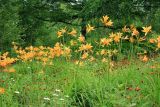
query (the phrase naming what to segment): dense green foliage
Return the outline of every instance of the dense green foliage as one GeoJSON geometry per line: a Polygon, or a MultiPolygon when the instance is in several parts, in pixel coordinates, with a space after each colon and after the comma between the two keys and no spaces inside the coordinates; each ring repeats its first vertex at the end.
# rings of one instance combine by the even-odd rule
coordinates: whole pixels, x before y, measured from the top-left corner
{"type": "MultiPolygon", "coordinates": [[[[55,36],[55,28],[57,28],[61,25],[68,25],[76,27],[80,27],[83,29],[87,23],[91,21],[98,29],[99,24],[94,21],[104,15],[108,15],[114,20],[115,24],[114,23],[115,30],[127,24],[128,25],[133,23],[137,26],[142,26],[142,24],[148,25],[152,24],[155,30],[158,31],[160,26],[159,23],[154,23],[159,21],[159,2],[155,0],[148,0],[144,2],[144,0],[111,0],[113,1],[107,0],[13,0],[0,0],[0,15],[1,13],[0,20],[0,50],[9,50],[12,41],[17,41],[24,46],[27,45],[33,45],[36,43],[44,45],[44,38],[53,40],[54,37],[48,36],[50,35],[55,36]]],[[[45,41],[47,45],[52,43],[46,41],[45,41]]]]}

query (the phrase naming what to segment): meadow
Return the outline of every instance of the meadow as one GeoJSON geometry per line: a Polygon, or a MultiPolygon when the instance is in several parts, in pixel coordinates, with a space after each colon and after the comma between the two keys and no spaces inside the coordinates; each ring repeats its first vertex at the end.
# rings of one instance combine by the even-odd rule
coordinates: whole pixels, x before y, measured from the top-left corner
{"type": "MultiPolygon", "coordinates": [[[[85,36],[79,33],[76,28],[67,28],[69,27],[60,28],[57,32],[57,42],[52,44],[54,46],[33,46],[23,47],[13,41],[12,46],[13,44],[12,50],[9,52],[0,53],[0,103],[1,107],[160,107],[160,59],[159,55],[160,49],[160,36],[152,31],[152,26],[147,26],[143,27],[139,30],[133,25],[127,26],[116,32],[108,32],[104,35],[98,35],[96,38],[94,35],[97,29],[89,23],[86,27],[87,35],[85,36]]],[[[105,27],[112,27],[114,22],[106,15],[101,18],[100,21],[105,27]]]]}

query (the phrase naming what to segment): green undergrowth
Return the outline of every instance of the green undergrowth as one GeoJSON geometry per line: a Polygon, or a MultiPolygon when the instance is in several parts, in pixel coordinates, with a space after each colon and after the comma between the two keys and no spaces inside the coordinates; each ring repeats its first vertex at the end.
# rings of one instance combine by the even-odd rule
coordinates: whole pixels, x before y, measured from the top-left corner
{"type": "Polygon", "coordinates": [[[40,63],[35,62],[17,63],[12,66],[16,69],[15,73],[0,72],[0,87],[5,87],[5,93],[0,96],[0,106],[3,107],[159,107],[160,105],[160,64],[159,66],[160,59],[157,58],[146,63],[143,63],[135,60],[126,65],[122,64],[115,64],[115,67],[111,70],[108,69],[108,65],[104,63],[98,62],[90,63],[86,62],[84,66],[80,66],[76,65],[72,62],[68,62],[61,60],[55,60],[52,65],[48,65],[44,66],[40,63]]]}

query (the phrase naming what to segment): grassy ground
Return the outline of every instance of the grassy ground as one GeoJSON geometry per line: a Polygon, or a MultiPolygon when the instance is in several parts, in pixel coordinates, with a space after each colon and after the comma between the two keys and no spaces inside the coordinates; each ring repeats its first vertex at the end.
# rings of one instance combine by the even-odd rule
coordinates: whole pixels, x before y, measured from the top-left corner
{"type": "Polygon", "coordinates": [[[0,107],[160,107],[160,68],[159,61],[160,63],[160,58],[158,58],[145,63],[137,61],[132,61],[128,62],[126,61],[122,61],[115,65],[113,69],[109,71],[107,64],[99,62],[87,63],[83,66],[78,66],[71,62],[67,62],[62,60],[55,60],[52,65],[43,66],[39,63],[35,62],[17,63],[12,66],[16,69],[16,73],[0,72],[0,86],[5,88],[5,93],[0,95],[0,107]]]}

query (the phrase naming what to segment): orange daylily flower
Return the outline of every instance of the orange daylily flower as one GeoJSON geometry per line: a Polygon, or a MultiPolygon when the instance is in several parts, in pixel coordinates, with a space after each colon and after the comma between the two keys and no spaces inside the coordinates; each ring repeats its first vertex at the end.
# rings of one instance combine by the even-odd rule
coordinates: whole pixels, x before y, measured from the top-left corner
{"type": "Polygon", "coordinates": [[[141,31],[145,33],[145,37],[150,31],[151,33],[151,28],[153,27],[150,26],[148,27],[141,27],[144,29],[141,31]]]}
{"type": "Polygon", "coordinates": [[[109,20],[109,17],[106,15],[107,16],[103,16],[102,20],[101,18],[102,23],[106,26],[113,26],[113,24],[112,20],[109,20]]]}
{"type": "Polygon", "coordinates": [[[67,31],[66,28],[67,27],[63,28],[60,30],[63,34],[64,33],[67,31]]]}
{"type": "Polygon", "coordinates": [[[62,35],[63,36],[61,31],[59,31],[58,30],[57,35],[59,39],[62,35]]]}
{"type": "Polygon", "coordinates": [[[121,36],[122,35],[117,35],[114,37],[114,41],[117,43],[120,42],[121,36]]]}
{"type": "Polygon", "coordinates": [[[94,27],[89,24],[86,26],[86,30],[88,34],[89,32],[94,30],[94,27]]]}
{"type": "Polygon", "coordinates": [[[79,51],[87,50],[91,50],[93,46],[90,45],[92,44],[85,44],[87,45],[82,44],[79,48],[79,51]]]}
{"type": "Polygon", "coordinates": [[[91,62],[95,61],[96,60],[92,55],[89,60],[91,62]]]}
{"type": "Polygon", "coordinates": [[[141,90],[138,86],[137,88],[136,86],[135,91],[140,91],[141,90]]]}
{"type": "Polygon", "coordinates": [[[160,50],[160,41],[157,45],[157,46],[160,50]]]}
{"type": "Polygon", "coordinates": [[[137,29],[135,27],[132,32],[132,35],[135,36],[139,35],[139,33],[137,29]]]}
{"type": "Polygon", "coordinates": [[[106,23],[104,24],[107,26],[113,26],[113,24],[112,20],[110,20],[106,23]]]}
{"type": "Polygon", "coordinates": [[[157,41],[158,42],[160,42],[160,36],[158,36],[157,41]]]}
{"type": "Polygon", "coordinates": [[[81,58],[81,59],[85,59],[90,55],[88,53],[84,53],[81,58]]]}
{"type": "Polygon", "coordinates": [[[100,40],[100,45],[101,43],[104,47],[106,45],[107,46],[111,44],[109,43],[113,40],[109,39],[103,38],[100,40]]]}
{"type": "Polygon", "coordinates": [[[0,94],[4,94],[5,90],[5,89],[0,87],[0,94]]]}
{"type": "Polygon", "coordinates": [[[122,31],[125,32],[130,32],[130,29],[125,26],[124,27],[123,29],[122,27],[122,31]]]}
{"type": "Polygon", "coordinates": [[[73,40],[71,40],[70,43],[71,46],[73,46],[77,45],[77,41],[73,40]]]}
{"type": "Polygon", "coordinates": [[[130,37],[129,41],[132,43],[135,41],[133,37],[130,37]]]}
{"type": "Polygon", "coordinates": [[[142,60],[143,62],[147,62],[149,60],[147,56],[145,55],[142,60]]]}
{"type": "Polygon", "coordinates": [[[103,63],[107,62],[107,60],[108,59],[104,58],[102,60],[103,63]]]}
{"type": "Polygon", "coordinates": [[[154,39],[149,39],[149,42],[153,44],[154,43],[157,41],[154,39]]]}
{"type": "Polygon", "coordinates": [[[106,55],[107,54],[106,50],[103,49],[103,51],[102,49],[100,54],[102,55],[106,55]]]}
{"type": "Polygon", "coordinates": [[[102,16],[104,17],[100,20],[104,23],[107,23],[109,18],[107,15],[106,16],[102,16]]]}
{"type": "Polygon", "coordinates": [[[77,31],[73,28],[71,32],[67,33],[70,34],[72,36],[76,37],[77,31]]]}
{"type": "Polygon", "coordinates": [[[85,42],[85,37],[81,35],[80,36],[78,39],[80,42],[85,42]]]}

